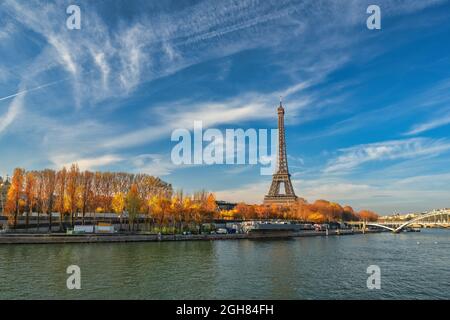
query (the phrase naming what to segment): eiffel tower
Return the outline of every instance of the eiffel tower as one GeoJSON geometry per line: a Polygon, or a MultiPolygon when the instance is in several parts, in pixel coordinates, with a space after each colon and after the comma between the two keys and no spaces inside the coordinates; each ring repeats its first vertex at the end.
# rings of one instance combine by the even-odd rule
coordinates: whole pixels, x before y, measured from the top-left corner
{"type": "Polygon", "coordinates": [[[277,172],[273,174],[272,183],[268,195],[265,196],[264,200],[264,204],[276,204],[280,205],[287,204],[297,201],[297,197],[294,192],[289,173],[288,168],[285,137],[284,116],[285,111],[284,110],[281,99],[280,100],[280,104],[277,110],[278,116],[279,142],[278,157],[278,165],[277,172]],[[280,185],[284,183],[284,189],[285,193],[280,193],[280,185]]]}

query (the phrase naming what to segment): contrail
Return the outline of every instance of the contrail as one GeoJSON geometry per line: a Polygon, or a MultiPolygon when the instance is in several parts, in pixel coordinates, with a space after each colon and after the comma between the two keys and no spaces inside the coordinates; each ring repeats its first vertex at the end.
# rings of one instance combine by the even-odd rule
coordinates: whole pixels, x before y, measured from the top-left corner
{"type": "Polygon", "coordinates": [[[21,91],[14,94],[10,95],[0,98],[0,101],[2,101],[13,98],[17,96],[41,89],[57,84],[64,81],[68,80],[68,78],[64,79],[63,79],[52,82],[33,88],[21,91]]]}

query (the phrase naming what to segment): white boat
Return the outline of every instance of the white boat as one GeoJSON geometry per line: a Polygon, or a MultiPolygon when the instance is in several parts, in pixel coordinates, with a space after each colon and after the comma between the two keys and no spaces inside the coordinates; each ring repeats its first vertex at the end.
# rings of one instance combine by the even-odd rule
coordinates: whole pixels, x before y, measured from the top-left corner
{"type": "Polygon", "coordinates": [[[248,221],[243,223],[243,230],[248,233],[251,232],[272,232],[285,231],[283,232],[289,231],[299,231],[302,227],[298,224],[293,224],[287,221],[248,221]]]}

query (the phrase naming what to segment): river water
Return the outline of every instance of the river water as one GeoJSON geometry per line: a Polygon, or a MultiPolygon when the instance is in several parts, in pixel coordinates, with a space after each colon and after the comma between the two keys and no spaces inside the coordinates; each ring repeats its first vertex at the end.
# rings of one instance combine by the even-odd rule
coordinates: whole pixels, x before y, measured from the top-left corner
{"type": "Polygon", "coordinates": [[[0,299],[326,299],[450,299],[450,230],[426,229],[419,233],[393,234],[389,233],[343,236],[316,237],[279,240],[242,240],[107,244],[0,245],[0,299]],[[66,268],[70,265],[78,265],[81,270],[81,290],[68,290],[66,286],[67,275],[66,268]],[[381,289],[367,289],[367,268],[370,264],[379,266],[381,273],[381,289]]]}

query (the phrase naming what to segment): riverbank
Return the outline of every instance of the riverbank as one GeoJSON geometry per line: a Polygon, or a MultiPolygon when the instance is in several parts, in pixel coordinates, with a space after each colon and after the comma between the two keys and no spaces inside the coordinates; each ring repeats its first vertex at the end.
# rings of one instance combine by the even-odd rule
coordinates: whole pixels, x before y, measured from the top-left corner
{"type": "MultiPolygon", "coordinates": [[[[361,234],[361,230],[329,230],[328,234],[324,231],[305,231],[293,232],[288,234],[284,233],[256,233],[234,234],[213,234],[191,235],[169,235],[147,234],[92,234],[78,235],[56,234],[13,234],[9,233],[0,235],[0,244],[46,244],[69,243],[101,243],[146,242],[169,241],[196,241],[205,240],[209,241],[220,240],[259,239],[284,239],[298,237],[327,236],[361,234]]],[[[382,231],[372,230],[366,230],[365,233],[377,233],[382,231]]]]}

